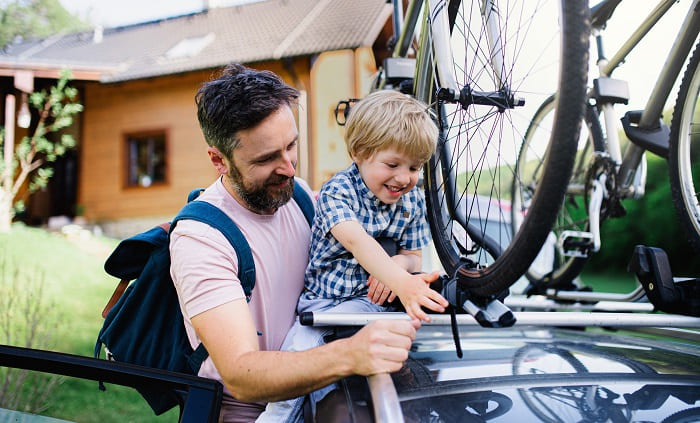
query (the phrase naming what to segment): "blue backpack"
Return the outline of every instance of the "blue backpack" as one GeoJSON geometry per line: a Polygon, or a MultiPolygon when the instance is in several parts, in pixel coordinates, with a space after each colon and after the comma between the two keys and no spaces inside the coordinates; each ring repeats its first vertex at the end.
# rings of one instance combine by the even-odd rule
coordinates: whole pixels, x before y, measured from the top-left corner
{"type": "MultiPolygon", "coordinates": [[[[220,209],[204,201],[193,201],[203,190],[198,188],[190,193],[187,204],[183,207],[170,224],[161,225],[122,241],[105,262],[105,271],[121,280],[103,312],[105,320],[97,338],[94,354],[98,359],[103,344],[106,348],[108,359],[187,374],[196,375],[208,353],[202,344],[193,350],[187,337],[177,295],[170,273],[169,234],[180,220],[189,219],[205,223],[219,230],[230,242],[237,254],[240,280],[247,298],[251,295],[255,281],[255,269],[252,255],[247,241],[235,223],[220,209]]],[[[136,388],[158,416],[179,404],[178,393],[157,387],[140,387],[136,388]]],[[[314,208],[313,203],[307,192],[295,182],[293,198],[299,206],[310,225],[313,218],[314,208]]],[[[100,382],[100,389],[104,390],[104,386],[100,382]]]]}

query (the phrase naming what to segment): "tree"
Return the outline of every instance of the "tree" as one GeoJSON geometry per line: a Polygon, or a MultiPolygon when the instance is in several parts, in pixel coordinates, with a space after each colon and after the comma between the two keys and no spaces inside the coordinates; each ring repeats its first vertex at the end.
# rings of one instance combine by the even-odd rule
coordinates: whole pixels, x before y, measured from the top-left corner
{"type": "Polygon", "coordinates": [[[87,29],[89,25],[76,16],[70,13],[62,7],[58,0],[0,0],[0,49],[4,49],[17,39],[26,40],[38,38],[44,38],[63,32],[76,32],[87,29]]]}
{"type": "Polygon", "coordinates": [[[22,186],[27,182],[29,194],[46,186],[54,171],[46,164],[53,162],[76,144],[75,139],[69,134],[59,132],[72,124],[74,115],[82,111],[83,107],[78,101],[78,89],[69,85],[70,71],[63,71],[59,80],[50,89],[32,93],[29,97],[30,106],[38,111],[38,122],[30,127],[30,132],[15,147],[13,139],[5,139],[5,127],[1,130],[0,138],[2,145],[0,152],[0,203],[0,232],[8,232],[15,212],[23,210],[24,206],[23,201],[16,201],[17,194],[22,186]],[[12,156],[5,157],[5,151],[13,151],[12,156]]]}

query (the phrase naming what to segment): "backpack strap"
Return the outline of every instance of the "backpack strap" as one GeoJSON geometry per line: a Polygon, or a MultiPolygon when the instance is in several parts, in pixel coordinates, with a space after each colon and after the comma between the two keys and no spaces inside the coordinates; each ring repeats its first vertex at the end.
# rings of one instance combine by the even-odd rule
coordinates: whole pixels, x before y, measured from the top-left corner
{"type": "MultiPolygon", "coordinates": [[[[173,220],[170,232],[175,226],[178,221],[184,219],[192,219],[209,225],[222,232],[231,244],[237,256],[239,269],[238,275],[243,287],[246,297],[250,298],[255,282],[255,266],[249,244],[235,223],[220,209],[204,201],[194,201],[204,189],[198,188],[191,191],[188,196],[187,203],[173,220]]],[[[302,211],[310,227],[314,216],[314,205],[312,199],[301,185],[295,180],[293,198],[302,211]]]]}
{"type": "Polygon", "coordinates": [[[294,187],[293,198],[302,211],[309,225],[312,226],[312,222],[314,217],[314,204],[312,200],[304,188],[295,180],[294,183],[294,187]]]}
{"type": "Polygon", "coordinates": [[[225,236],[232,246],[237,255],[239,271],[238,275],[247,298],[250,298],[255,282],[255,270],[253,258],[248,242],[236,224],[225,213],[215,206],[205,201],[193,201],[188,203],[184,206],[173,220],[170,230],[172,232],[178,221],[185,219],[195,220],[206,224],[218,230],[225,236]]]}

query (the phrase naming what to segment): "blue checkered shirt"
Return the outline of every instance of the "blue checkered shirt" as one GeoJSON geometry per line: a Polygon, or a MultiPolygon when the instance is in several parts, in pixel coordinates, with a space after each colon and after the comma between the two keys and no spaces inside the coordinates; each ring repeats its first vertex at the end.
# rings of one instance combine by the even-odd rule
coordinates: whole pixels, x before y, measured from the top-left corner
{"type": "Polygon", "coordinates": [[[319,193],[313,225],[309,264],[306,271],[304,296],[310,299],[316,298],[345,299],[354,296],[366,295],[368,291],[367,282],[369,275],[347,249],[333,237],[330,231],[335,225],[344,221],[358,221],[371,237],[389,237],[397,241],[400,248],[408,250],[417,250],[430,243],[430,236],[425,221],[425,204],[422,191],[416,187],[401,197],[395,204],[389,205],[382,202],[371,192],[362,179],[356,165],[352,163],[349,168],[339,172],[323,185],[319,193]]]}

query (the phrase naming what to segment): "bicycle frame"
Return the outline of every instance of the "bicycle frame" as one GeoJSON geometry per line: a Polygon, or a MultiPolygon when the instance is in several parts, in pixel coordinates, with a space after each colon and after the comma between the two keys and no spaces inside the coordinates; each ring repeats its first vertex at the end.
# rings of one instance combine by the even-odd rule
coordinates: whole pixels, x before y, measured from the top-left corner
{"type": "MultiPolygon", "coordinates": [[[[624,62],[628,55],[678,0],[660,0],[657,4],[612,57],[608,61],[603,52],[602,35],[596,27],[593,34],[596,38],[599,78],[589,93],[589,98],[597,98],[596,105],[588,104],[588,113],[595,113],[596,107],[601,114],[604,127],[605,152],[614,166],[615,192],[608,192],[606,179],[610,174],[603,173],[591,181],[591,191],[588,204],[588,232],[570,231],[570,235],[562,232],[562,238],[566,236],[590,239],[592,252],[598,252],[601,246],[600,233],[601,208],[606,198],[639,198],[644,195],[646,179],[646,160],[644,154],[647,150],[667,159],[669,144],[669,128],[659,120],[667,100],[676,81],[681,73],[700,32],[700,0],[692,0],[689,10],[676,36],[643,110],[636,112],[628,112],[623,119],[623,125],[631,142],[622,155],[618,131],[618,118],[614,111],[615,104],[626,103],[628,95],[626,86],[620,85],[624,82],[610,79],[611,74],[624,62]],[[636,121],[631,124],[630,113],[638,114],[636,121]],[[654,142],[647,142],[649,133],[654,136],[654,142]]],[[[571,301],[636,301],[645,293],[641,286],[631,293],[610,297],[610,294],[549,289],[546,294],[549,299],[571,301]]],[[[585,184],[570,184],[567,190],[569,194],[582,195],[586,189],[585,184]]],[[[598,7],[612,6],[607,15],[602,13],[603,18],[609,17],[620,0],[605,0],[598,7]]],[[[598,27],[604,26],[606,22],[598,22],[598,27]]],[[[560,238],[559,245],[565,244],[560,238]]]]}
{"type": "MultiPolygon", "coordinates": [[[[639,112],[639,121],[634,124],[629,123],[628,113],[625,117],[627,128],[645,136],[653,137],[657,140],[654,151],[628,134],[632,142],[622,155],[618,130],[618,118],[614,109],[615,103],[622,102],[612,100],[597,102],[597,107],[601,114],[605,130],[606,152],[615,165],[616,194],[623,198],[640,198],[644,195],[646,180],[646,161],[643,154],[648,150],[667,158],[668,154],[668,127],[659,121],[664,106],[690,52],[695,43],[700,27],[700,14],[692,11],[700,6],[700,0],[694,0],[686,17],[675,39],[653,89],[643,110],[639,112]]],[[[604,81],[612,83],[614,92],[622,91],[626,101],[627,87],[618,85],[625,82],[613,80],[610,76],[625,60],[630,53],[678,0],[660,0],[656,6],[628,38],[610,60],[606,59],[603,50],[602,34],[594,28],[597,50],[598,81],[602,87],[604,81]]],[[[600,210],[607,195],[605,175],[592,182],[593,187],[588,208],[588,214],[592,251],[597,252],[601,248],[600,229],[600,210]]],[[[582,192],[586,187],[573,185],[568,188],[569,193],[582,192]]],[[[572,232],[572,236],[587,236],[579,232],[572,232]]]]}
{"type": "MultiPolygon", "coordinates": [[[[669,52],[666,60],[642,113],[637,126],[641,131],[653,131],[659,127],[659,119],[674,84],[681,72],[685,61],[695,43],[700,27],[700,13],[693,13],[700,5],[700,1],[694,0],[669,52]]],[[[621,193],[627,196],[633,196],[637,198],[644,194],[645,170],[643,155],[646,149],[631,142],[623,157],[620,151],[620,144],[616,129],[616,118],[612,104],[604,104],[601,111],[603,115],[606,131],[608,152],[618,166],[618,179],[621,183],[621,193]],[[635,175],[641,163],[641,176],[635,180],[635,175]]],[[[609,77],[616,68],[625,60],[627,56],[676,2],[676,0],[661,0],[622,46],[609,61],[602,59],[597,63],[601,77],[609,77]]],[[[598,44],[599,57],[602,57],[602,46],[598,44]]]]}

